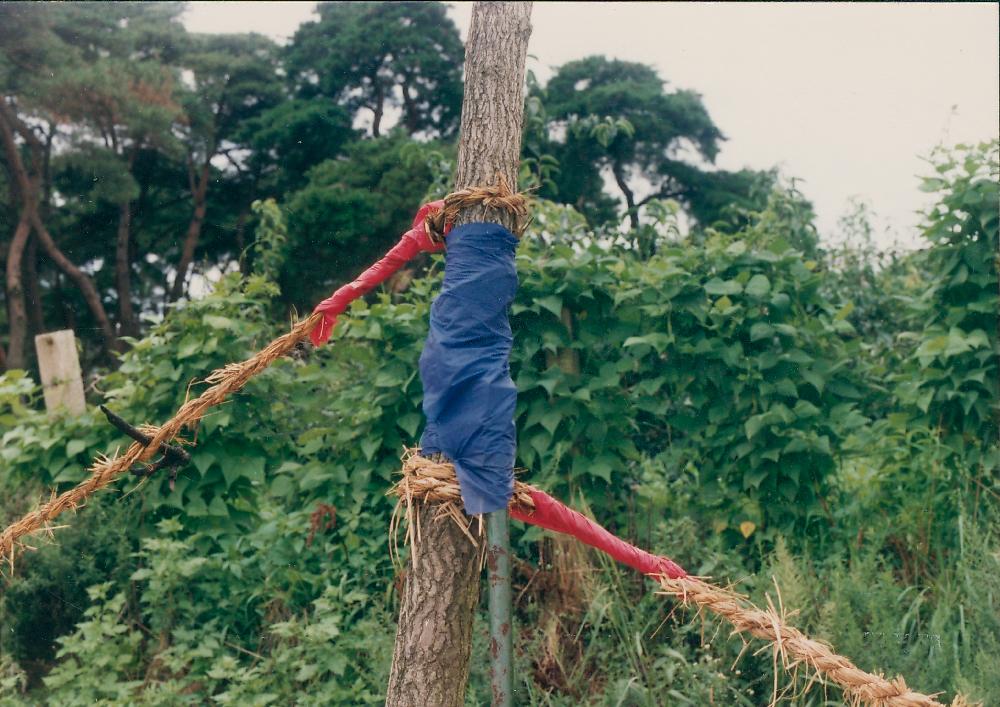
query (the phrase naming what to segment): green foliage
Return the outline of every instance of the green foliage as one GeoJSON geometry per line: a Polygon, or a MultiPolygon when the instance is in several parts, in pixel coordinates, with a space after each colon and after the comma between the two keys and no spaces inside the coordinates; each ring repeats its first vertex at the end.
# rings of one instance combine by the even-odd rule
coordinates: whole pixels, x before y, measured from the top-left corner
{"type": "MultiPolygon", "coordinates": [[[[45,672],[55,656],[55,640],[72,630],[83,617],[84,608],[89,604],[88,587],[108,581],[121,582],[126,576],[135,538],[127,531],[137,522],[136,504],[97,499],[74,523],[75,533],[61,539],[58,547],[42,541],[39,550],[31,554],[31,560],[4,588],[0,596],[0,611],[5,629],[0,653],[7,654],[23,668],[34,682],[45,672]]],[[[31,502],[36,502],[41,494],[28,495],[31,502]]]]}
{"type": "Polygon", "coordinates": [[[781,545],[772,558],[770,570],[781,590],[784,606],[805,608],[794,621],[811,635],[826,640],[866,670],[884,670],[888,674],[903,674],[910,685],[940,686],[952,696],[956,690],[989,705],[1000,700],[1000,682],[995,671],[985,667],[1000,662],[1000,588],[995,535],[963,519],[957,523],[958,541],[953,562],[929,585],[901,585],[873,546],[852,553],[849,565],[793,558],[781,545]]]}
{"type": "Polygon", "coordinates": [[[259,220],[255,250],[254,272],[264,278],[271,281],[276,280],[284,262],[284,252],[287,239],[287,230],[281,210],[272,198],[265,201],[255,201],[250,207],[259,220]]]}
{"type": "Polygon", "coordinates": [[[347,158],[323,162],[310,171],[308,183],[291,197],[288,206],[289,244],[285,269],[280,280],[286,299],[305,308],[325,296],[336,286],[352,279],[365,267],[383,255],[410,225],[416,207],[434,186],[439,188],[438,196],[444,196],[444,187],[438,180],[448,173],[440,168],[453,148],[430,143],[414,143],[397,131],[392,136],[354,143],[347,149],[347,158]]]}
{"type": "Polygon", "coordinates": [[[611,171],[624,200],[633,231],[640,226],[639,212],[651,199],[674,198],[681,200],[699,222],[706,226],[720,221],[736,227],[743,224],[733,221],[732,212],[737,206],[758,211],[774,178],[773,173],[707,171],[672,157],[681,143],[693,147],[704,160],[713,161],[724,136],[713,123],[697,93],[689,90],[664,91],[664,82],[652,68],[641,64],[593,56],[562,65],[544,89],[530,84],[534,99],[543,103],[547,123],[537,142],[560,163],[551,180],[543,185],[542,195],[576,207],[595,225],[621,218],[618,210],[603,190],[603,170],[611,171]],[[636,197],[637,184],[648,181],[648,197],[636,197]]]}
{"type": "MultiPolygon", "coordinates": [[[[937,175],[925,183],[941,193],[940,202],[928,215],[925,233],[931,246],[907,258],[903,274],[913,282],[900,291],[891,311],[902,311],[890,342],[874,336],[871,376],[881,386],[888,380],[889,394],[879,404],[885,408],[870,428],[861,430],[844,444],[853,453],[843,482],[859,512],[898,518],[884,541],[894,548],[895,569],[911,582],[924,581],[947,567],[954,544],[954,529],[963,514],[981,515],[980,506],[993,507],[1000,498],[995,471],[1000,467],[997,410],[998,353],[997,314],[1000,309],[997,274],[997,142],[940,153],[932,160],[937,175]]],[[[886,283],[900,283],[900,267],[883,272],[886,283]]],[[[873,532],[876,522],[865,523],[865,532],[873,532]]]]}
{"type": "Polygon", "coordinates": [[[855,404],[861,394],[846,361],[851,355],[850,328],[834,306],[819,299],[816,263],[803,262],[801,253],[779,240],[767,247],[754,246],[755,229],[736,236],[713,235],[698,249],[676,245],[643,262],[592,246],[583,250],[557,245],[540,252],[527,243],[520,250],[521,293],[512,318],[518,343],[511,362],[519,390],[518,422],[520,461],[552,487],[578,482],[599,496],[633,478],[639,460],[654,459],[669,476],[696,475],[702,487],[701,507],[713,509],[719,529],[735,535],[741,522],[787,528],[813,526],[819,518],[838,440],[845,432],[866,422],[855,404]],[[579,374],[552,365],[559,350],[569,348],[579,359],[579,374]],[[572,319],[572,335],[564,322],[564,310],[572,319]]]}
{"type": "MultiPolygon", "coordinates": [[[[1000,192],[1000,143],[995,142],[938,154],[933,163],[937,175],[924,180],[924,190],[941,194],[938,203],[926,216],[925,236],[934,246],[926,251],[924,266],[929,276],[928,287],[913,305],[920,308],[925,323],[909,362],[919,370],[902,389],[902,401],[915,405],[944,436],[958,435],[953,444],[958,449],[978,441],[996,440],[998,379],[1000,289],[998,279],[1000,192]]],[[[995,460],[988,468],[997,468],[995,460]]]]}
{"type": "MultiPolygon", "coordinates": [[[[693,573],[737,579],[762,603],[775,575],[786,607],[802,610],[795,621],[871,670],[902,672],[916,689],[1000,700],[992,666],[999,660],[996,547],[995,430],[996,389],[970,371],[996,364],[977,346],[928,354],[925,343],[956,326],[966,341],[980,327],[995,351],[995,331],[979,308],[996,315],[995,271],[974,269],[969,261],[996,232],[987,207],[963,236],[941,238],[932,218],[930,247],[901,266],[863,270],[875,285],[919,281],[879,300],[834,285],[857,277],[865,259],[812,260],[799,247],[812,233],[807,204],[780,189],[734,233],[707,229],[686,242],[672,226],[677,206],[658,202],[654,255],[645,259],[589,230],[579,212],[546,202],[516,258],[522,287],[512,311],[519,459],[531,479],[626,537],[673,556],[693,573]],[[858,312],[904,311],[887,336],[858,312]],[[925,410],[914,400],[912,390],[934,390],[925,410]]],[[[441,270],[439,256],[407,291],[355,303],[337,325],[334,345],[278,362],[190,431],[193,462],[175,481],[156,477],[123,499],[107,494],[4,580],[0,642],[0,702],[197,704],[380,703],[393,637],[394,570],[387,555],[388,488],[402,448],[419,440],[421,390],[416,364],[441,270]],[[29,629],[43,615],[53,616],[50,636],[29,629]]],[[[742,645],[678,614],[661,623],[668,610],[645,581],[607,564],[555,566],[538,530],[514,528],[519,565],[518,674],[527,704],[763,704],[772,692],[773,669],[768,656],[746,655],[732,671],[742,645]],[[573,593],[559,593],[566,576],[586,577],[573,593]]],[[[277,206],[261,202],[255,275],[226,274],[210,296],[176,307],[94,384],[110,407],[135,423],[166,419],[211,369],[246,357],[283,328],[274,319],[283,230],[277,206]]],[[[46,485],[62,488],[81,479],[88,460],[126,442],[95,415],[50,419],[39,410],[39,390],[23,372],[0,377],[0,417],[3,422],[0,513],[5,521],[26,509],[46,485]]],[[[944,184],[942,200],[963,204],[970,189],[995,200],[989,184],[959,175],[944,184]]],[[[485,639],[478,628],[469,700],[486,700],[485,639]]],[[[969,166],[991,163],[991,151],[973,151],[969,166]]],[[[800,704],[823,704],[815,689],[800,704]]],[[[419,161],[431,154],[394,152],[419,161]]]]}

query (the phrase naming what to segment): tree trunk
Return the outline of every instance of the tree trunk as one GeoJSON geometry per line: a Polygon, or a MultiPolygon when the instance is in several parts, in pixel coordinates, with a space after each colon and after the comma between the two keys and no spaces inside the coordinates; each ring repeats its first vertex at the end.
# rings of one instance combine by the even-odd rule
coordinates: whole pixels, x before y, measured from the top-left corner
{"type": "Polygon", "coordinates": [[[80,290],[101,331],[104,338],[104,346],[106,353],[114,350],[117,345],[117,338],[97,290],[90,278],[71,261],[65,255],[58,247],[36,211],[32,211],[30,216],[34,230],[48,256],[69,278],[80,290]]]}
{"type": "Polygon", "coordinates": [[[132,304],[131,279],[130,238],[131,232],[131,202],[125,202],[119,205],[119,218],[116,239],[116,261],[115,265],[116,287],[118,298],[119,324],[120,334],[124,336],[137,336],[139,331],[138,321],[132,304]]]}
{"type": "MultiPolygon", "coordinates": [[[[435,519],[436,506],[428,504],[419,508],[421,534],[417,568],[412,561],[407,566],[401,600],[399,621],[386,702],[389,707],[459,707],[463,706],[469,672],[473,619],[478,601],[480,560],[479,552],[450,518],[435,519]]],[[[470,530],[474,535],[477,528],[470,523],[470,530]]]]}
{"type": "MultiPolygon", "coordinates": [[[[434,507],[420,508],[422,537],[419,549],[419,566],[409,564],[402,596],[397,636],[386,702],[389,707],[459,707],[464,704],[470,659],[473,618],[479,590],[479,554],[455,523],[447,519],[434,522],[434,507]]],[[[530,27],[531,2],[478,2],[474,5],[466,51],[465,86],[458,161],[455,187],[495,185],[501,177],[515,189],[522,131],[524,70],[530,27]]],[[[483,219],[513,228],[513,218],[506,212],[487,212],[482,208],[464,210],[456,217],[456,225],[483,219]]]]}
{"type": "Polygon", "coordinates": [[[376,75],[373,79],[376,87],[376,94],[375,105],[373,109],[373,120],[372,133],[374,138],[380,137],[380,127],[383,116],[385,99],[384,92],[384,88],[376,73],[376,75]]]}
{"type": "Polygon", "coordinates": [[[401,84],[401,89],[404,105],[404,121],[408,132],[411,136],[418,130],[418,123],[419,113],[413,97],[410,91],[410,84],[409,80],[404,80],[401,84]]]}
{"type": "Polygon", "coordinates": [[[188,270],[193,260],[194,254],[199,241],[207,209],[207,192],[210,176],[210,164],[207,160],[203,165],[197,181],[192,179],[192,195],[194,210],[185,238],[182,248],[182,252],[175,277],[169,295],[169,301],[175,301],[183,295],[184,285],[188,270]]]}
{"type": "Polygon", "coordinates": [[[44,145],[18,117],[10,105],[0,98],[0,132],[8,169],[15,184],[22,210],[45,251],[58,268],[65,272],[81,291],[104,337],[106,351],[112,350],[116,344],[116,337],[98,293],[90,278],[66,257],[55,243],[39,214],[38,201],[41,180],[39,170],[44,145]],[[14,139],[14,130],[25,139],[33,157],[33,168],[34,174],[30,175],[14,139]]]}
{"type": "Polygon", "coordinates": [[[44,313],[42,305],[42,297],[38,267],[38,259],[37,238],[29,238],[24,263],[25,291],[26,295],[29,332],[34,335],[44,333],[44,313]]]}
{"type": "Polygon", "coordinates": [[[612,171],[616,182],[625,197],[627,206],[627,211],[630,221],[631,228],[636,231],[639,227],[639,218],[633,191],[629,187],[625,180],[622,166],[616,162],[612,165],[612,171]]]}
{"type": "Polygon", "coordinates": [[[6,368],[25,368],[25,344],[27,337],[27,317],[22,276],[22,263],[24,251],[30,232],[30,224],[27,212],[23,208],[8,250],[6,265],[6,294],[8,313],[9,339],[6,362],[6,368]]]}

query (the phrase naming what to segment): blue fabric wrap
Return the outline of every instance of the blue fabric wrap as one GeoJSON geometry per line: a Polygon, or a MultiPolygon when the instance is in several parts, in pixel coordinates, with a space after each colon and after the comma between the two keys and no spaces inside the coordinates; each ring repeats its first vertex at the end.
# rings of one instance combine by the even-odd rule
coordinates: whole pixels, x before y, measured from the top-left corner
{"type": "Polygon", "coordinates": [[[514,257],[518,241],[505,227],[491,223],[472,223],[453,229],[446,238],[446,266],[442,290],[431,306],[430,329],[419,363],[424,392],[423,407],[427,422],[421,441],[423,455],[441,453],[455,465],[466,514],[474,515],[506,508],[513,491],[516,438],[514,419],[517,390],[510,376],[509,359],[513,339],[508,314],[518,286],[514,257]]]}

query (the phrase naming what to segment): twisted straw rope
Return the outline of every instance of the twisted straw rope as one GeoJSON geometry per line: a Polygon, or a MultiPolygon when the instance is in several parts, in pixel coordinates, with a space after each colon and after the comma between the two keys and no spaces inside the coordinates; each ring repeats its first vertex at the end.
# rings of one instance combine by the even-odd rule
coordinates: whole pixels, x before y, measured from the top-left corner
{"type": "Polygon", "coordinates": [[[49,500],[8,527],[0,535],[0,561],[7,559],[12,570],[16,552],[24,547],[19,538],[38,531],[52,533],[50,522],[66,510],[78,508],[91,495],[128,471],[134,463],[147,461],[156,454],[162,444],[171,440],[185,427],[197,423],[210,408],[220,404],[231,394],[242,388],[248,380],[291,351],[298,343],[306,338],[322,316],[315,314],[297,324],[287,333],[277,338],[262,350],[244,362],[229,364],[211,373],[204,381],[212,385],[196,398],[186,401],[169,421],[158,428],[145,428],[152,438],[148,444],[132,443],[123,455],[107,457],[100,454],[89,469],[91,475],[75,487],[49,500]]]}
{"type": "Polygon", "coordinates": [[[445,225],[454,221],[460,211],[480,205],[487,210],[506,211],[514,217],[513,233],[520,239],[530,222],[527,196],[522,192],[513,192],[503,177],[499,175],[497,184],[489,187],[477,187],[458,190],[445,197],[443,208],[428,215],[426,221],[431,237],[439,241],[443,238],[445,225]]]}
{"type": "MultiPolygon", "coordinates": [[[[809,638],[796,628],[786,623],[783,608],[780,612],[769,600],[768,610],[758,608],[744,596],[696,577],[689,576],[675,579],[658,576],[662,594],[673,596],[686,605],[693,603],[700,611],[707,610],[724,619],[733,627],[731,635],[747,633],[770,643],[774,654],[776,681],[779,656],[784,670],[790,672],[803,665],[815,672],[815,679],[832,682],[841,688],[850,704],[877,707],[946,707],[934,697],[910,690],[902,677],[890,679],[861,670],[847,658],[837,654],[827,644],[809,638]]],[[[390,537],[395,539],[402,514],[399,506],[404,506],[408,524],[406,540],[415,551],[420,539],[414,506],[419,503],[440,503],[434,519],[449,518],[456,522],[474,545],[475,540],[468,531],[468,519],[460,509],[461,497],[453,466],[445,460],[424,458],[413,448],[404,453],[400,479],[387,494],[399,498],[390,523],[390,537]]],[[[532,486],[516,481],[511,506],[524,510],[534,508],[529,494],[532,486]]],[[[960,694],[951,702],[951,707],[972,707],[960,694]]],[[[777,701],[777,682],[772,703],[777,701]]]]}

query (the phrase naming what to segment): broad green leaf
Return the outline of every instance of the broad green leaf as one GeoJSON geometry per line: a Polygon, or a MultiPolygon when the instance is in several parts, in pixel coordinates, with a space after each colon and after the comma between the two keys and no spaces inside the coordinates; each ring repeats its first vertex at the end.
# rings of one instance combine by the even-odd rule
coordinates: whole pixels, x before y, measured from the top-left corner
{"type": "Polygon", "coordinates": [[[756,341],[774,335],[774,328],[769,324],[762,322],[757,322],[751,326],[750,333],[750,337],[751,341],[756,341]]]}
{"type": "Polygon", "coordinates": [[[558,318],[561,318],[562,314],[563,302],[562,298],[556,295],[547,295],[549,296],[539,297],[534,301],[541,307],[549,311],[558,318]]]}
{"type": "Polygon", "coordinates": [[[707,294],[714,296],[731,295],[740,294],[743,290],[742,284],[735,280],[730,280],[724,281],[718,278],[713,278],[704,284],[704,289],[707,294]]]}
{"type": "Polygon", "coordinates": [[[771,288],[770,280],[764,275],[760,274],[755,274],[746,285],[745,290],[746,294],[756,298],[763,298],[770,292],[771,288]]]}
{"type": "Polygon", "coordinates": [[[749,439],[753,439],[765,425],[767,421],[766,415],[756,415],[748,419],[744,424],[746,436],[749,439]]]}

